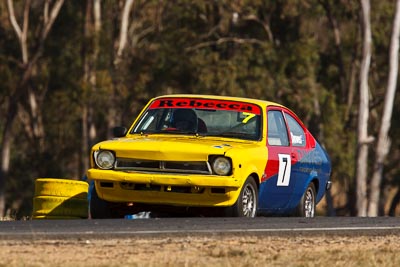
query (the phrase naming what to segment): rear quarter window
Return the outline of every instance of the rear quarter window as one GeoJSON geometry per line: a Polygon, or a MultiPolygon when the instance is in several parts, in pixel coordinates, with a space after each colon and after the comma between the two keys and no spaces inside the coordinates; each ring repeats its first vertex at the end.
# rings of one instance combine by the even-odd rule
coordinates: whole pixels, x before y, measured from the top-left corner
{"type": "Polygon", "coordinates": [[[290,136],[292,142],[292,146],[300,147],[304,147],[306,145],[306,141],[304,129],[301,126],[290,114],[285,113],[286,119],[288,124],[290,136]]]}

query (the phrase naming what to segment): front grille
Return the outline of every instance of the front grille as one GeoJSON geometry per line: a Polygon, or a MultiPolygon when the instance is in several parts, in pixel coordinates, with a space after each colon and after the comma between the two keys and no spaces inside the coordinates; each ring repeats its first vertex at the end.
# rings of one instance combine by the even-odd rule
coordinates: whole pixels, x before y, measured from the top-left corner
{"type": "Polygon", "coordinates": [[[159,168],[159,162],[155,161],[141,161],[135,160],[121,159],[117,159],[117,164],[116,169],[155,169],[159,168]]]}
{"type": "Polygon", "coordinates": [[[212,174],[211,168],[208,162],[194,161],[190,162],[184,161],[160,161],[146,160],[132,159],[118,158],[115,167],[116,170],[123,170],[130,171],[128,170],[137,171],[162,172],[176,173],[195,174],[212,174]]]}
{"type": "Polygon", "coordinates": [[[146,191],[153,191],[160,192],[173,193],[194,194],[202,194],[206,191],[204,187],[192,186],[177,186],[165,185],[143,184],[137,183],[121,182],[120,184],[121,188],[125,190],[146,191]]]}

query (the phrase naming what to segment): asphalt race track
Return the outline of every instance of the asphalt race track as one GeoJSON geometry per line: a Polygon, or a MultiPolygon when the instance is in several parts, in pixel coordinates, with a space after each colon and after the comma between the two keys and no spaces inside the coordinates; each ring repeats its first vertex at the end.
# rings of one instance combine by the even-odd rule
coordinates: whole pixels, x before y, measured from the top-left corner
{"type": "Polygon", "coordinates": [[[106,238],[126,238],[159,236],[196,235],[281,235],[382,235],[400,235],[400,218],[394,217],[363,218],[357,217],[317,217],[312,219],[289,217],[273,217],[241,218],[200,218],[161,218],[139,219],[75,220],[38,220],[16,221],[0,221],[0,240],[11,239],[15,240],[26,239],[95,238],[101,239],[106,238]]]}

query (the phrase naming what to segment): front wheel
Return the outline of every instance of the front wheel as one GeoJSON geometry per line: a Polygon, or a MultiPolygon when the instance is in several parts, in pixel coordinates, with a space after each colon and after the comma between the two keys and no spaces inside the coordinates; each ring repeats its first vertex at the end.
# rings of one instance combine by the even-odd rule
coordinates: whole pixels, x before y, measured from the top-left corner
{"type": "Polygon", "coordinates": [[[298,203],[297,209],[295,215],[301,217],[312,218],[315,216],[315,212],[316,200],[315,201],[316,192],[315,187],[313,183],[310,183],[307,188],[301,199],[299,205],[298,203]]]}
{"type": "Polygon", "coordinates": [[[99,198],[97,194],[96,189],[94,186],[92,189],[90,201],[90,214],[92,219],[103,219],[112,218],[112,211],[110,205],[110,203],[104,200],[99,198]]]}
{"type": "Polygon", "coordinates": [[[236,217],[256,217],[258,204],[258,189],[253,177],[249,176],[247,179],[242,188],[239,196],[236,202],[233,206],[226,209],[226,215],[236,217]]]}

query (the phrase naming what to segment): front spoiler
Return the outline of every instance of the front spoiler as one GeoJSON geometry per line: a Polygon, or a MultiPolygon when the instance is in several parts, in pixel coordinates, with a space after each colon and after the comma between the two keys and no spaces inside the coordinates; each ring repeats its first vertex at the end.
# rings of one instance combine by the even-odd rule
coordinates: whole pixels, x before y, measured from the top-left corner
{"type": "Polygon", "coordinates": [[[226,177],[211,175],[185,174],[158,173],[125,172],[109,170],[89,169],[87,175],[89,180],[93,180],[95,183],[96,190],[99,197],[107,201],[114,202],[126,202],[186,206],[209,207],[226,206],[232,206],[236,201],[240,192],[242,181],[231,176],[226,177]],[[169,187],[189,187],[202,190],[183,193],[169,191],[169,187]],[[138,184],[147,186],[150,190],[138,190],[128,188],[124,188],[121,184],[138,184]],[[154,190],[151,188],[159,188],[162,190],[154,190]],[[221,193],[218,189],[225,189],[221,193]]]}

